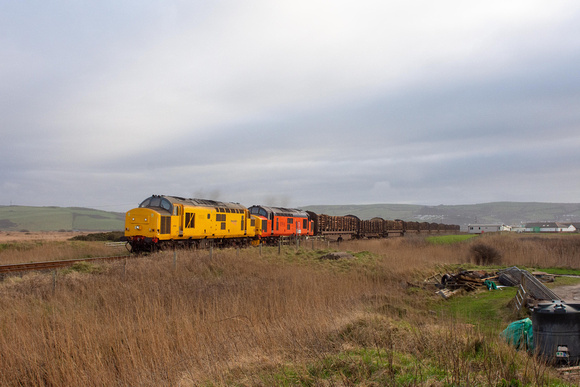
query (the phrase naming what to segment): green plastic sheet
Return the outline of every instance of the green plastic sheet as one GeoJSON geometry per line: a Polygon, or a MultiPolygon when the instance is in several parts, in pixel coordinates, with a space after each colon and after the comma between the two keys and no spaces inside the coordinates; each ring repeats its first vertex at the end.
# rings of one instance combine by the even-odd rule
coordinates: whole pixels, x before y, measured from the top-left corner
{"type": "Polygon", "coordinates": [[[530,318],[527,318],[510,323],[506,329],[500,333],[500,336],[504,338],[508,343],[519,349],[529,350],[533,350],[533,335],[532,322],[530,318]]]}

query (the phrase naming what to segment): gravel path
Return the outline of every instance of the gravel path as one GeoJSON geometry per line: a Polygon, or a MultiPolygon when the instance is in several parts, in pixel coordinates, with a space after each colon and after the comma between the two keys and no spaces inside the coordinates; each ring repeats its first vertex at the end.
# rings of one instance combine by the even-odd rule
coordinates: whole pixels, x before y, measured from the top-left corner
{"type": "Polygon", "coordinates": [[[577,285],[572,285],[560,286],[550,289],[566,301],[580,301],[580,284],[575,284],[577,285]]]}

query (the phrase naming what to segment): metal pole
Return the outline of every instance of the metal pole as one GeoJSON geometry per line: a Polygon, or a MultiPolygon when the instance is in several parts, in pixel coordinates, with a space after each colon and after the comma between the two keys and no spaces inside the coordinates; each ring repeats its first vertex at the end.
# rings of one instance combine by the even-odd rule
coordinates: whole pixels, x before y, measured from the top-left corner
{"type": "Polygon", "coordinates": [[[280,236],[278,247],[278,255],[282,254],[281,253],[281,250],[282,240],[280,236]]]}

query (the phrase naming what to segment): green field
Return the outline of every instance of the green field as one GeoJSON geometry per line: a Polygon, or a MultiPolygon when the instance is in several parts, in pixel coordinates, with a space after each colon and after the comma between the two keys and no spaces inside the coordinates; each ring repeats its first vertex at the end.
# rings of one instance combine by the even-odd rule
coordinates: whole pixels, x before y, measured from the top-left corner
{"type": "Polygon", "coordinates": [[[437,236],[427,237],[426,239],[429,243],[436,244],[452,244],[465,241],[480,236],[476,234],[463,234],[461,235],[449,235],[437,236]]]}
{"type": "Polygon", "coordinates": [[[86,231],[110,231],[123,230],[124,226],[124,214],[102,211],[93,209],[70,207],[65,208],[61,207],[38,207],[16,206],[0,206],[0,230],[5,231],[69,231],[73,230],[86,231]]]}

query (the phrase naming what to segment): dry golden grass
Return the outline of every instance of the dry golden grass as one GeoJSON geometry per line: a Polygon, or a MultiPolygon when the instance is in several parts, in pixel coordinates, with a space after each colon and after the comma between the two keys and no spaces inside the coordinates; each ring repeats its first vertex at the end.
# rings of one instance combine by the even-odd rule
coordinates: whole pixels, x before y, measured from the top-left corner
{"type": "Polygon", "coordinates": [[[30,241],[8,242],[0,245],[0,265],[20,263],[61,260],[95,257],[101,257],[123,255],[129,254],[125,247],[114,247],[108,246],[103,242],[69,241],[55,241],[51,239],[39,239],[30,241]]]}
{"type": "Polygon", "coordinates": [[[74,232],[70,231],[62,232],[39,232],[17,231],[0,231],[0,243],[16,243],[20,242],[43,241],[65,241],[79,235],[86,235],[90,233],[86,232],[74,232]]]}
{"type": "MultiPolygon", "coordinates": [[[[174,252],[159,253],[144,258],[102,265],[95,271],[91,265],[57,273],[55,286],[52,274],[28,274],[4,279],[0,286],[0,386],[23,385],[56,386],[66,385],[171,386],[219,385],[406,385],[496,385],[503,380],[520,379],[532,384],[542,384],[550,373],[541,363],[504,345],[494,336],[486,336],[476,328],[430,312],[429,305],[439,302],[433,292],[405,285],[431,273],[436,265],[462,263],[468,260],[469,243],[450,245],[431,245],[417,238],[342,242],[341,249],[356,253],[356,259],[329,261],[318,260],[321,253],[308,244],[298,251],[286,246],[279,256],[277,248],[251,249],[213,251],[211,260],[207,251],[178,251],[174,267],[174,252]]],[[[486,238],[485,242],[502,249],[503,257],[511,263],[528,256],[528,241],[486,238]]],[[[576,250],[562,248],[561,260],[572,263],[576,250]]],[[[533,256],[552,256],[547,250],[533,256]]]]}
{"type": "Polygon", "coordinates": [[[502,254],[502,261],[504,265],[520,265],[534,267],[562,267],[576,269],[580,269],[580,235],[576,234],[530,234],[520,235],[507,233],[505,234],[486,235],[480,238],[481,242],[494,247],[502,254]]]}

